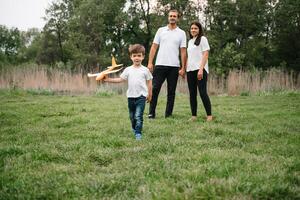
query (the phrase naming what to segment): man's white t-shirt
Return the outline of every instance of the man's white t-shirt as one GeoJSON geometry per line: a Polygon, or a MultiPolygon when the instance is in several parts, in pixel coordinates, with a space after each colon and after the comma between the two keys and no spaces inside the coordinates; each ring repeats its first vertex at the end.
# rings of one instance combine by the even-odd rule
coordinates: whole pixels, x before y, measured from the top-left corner
{"type": "Polygon", "coordinates": [[[128,80],[128,84],[127,97],[130,98],[136,98],[141,96],[147,97],[148,95],[148,93],[147,80],[151,80],[153,78],[151,73],[148,68],[142,65],[138,67],[130,66],[126,68],[125,69],[120,76],[122,79],[127,80],[128,80]]]}
{"type": "Polygon", "coordinates": [[[156,60],[155,65],[159,65],[168,66],[178,67],[180,66],[179,55],[179,48],[186,48],[186,35],[184,31],[178,27],[174,29],[170,29],[168,28],[170,27],[167,26],[159,28],[155,35],[153,43],[158,44],[159,48],[156,60]]]}
{"type": "MultiPolygon", "coordinates": [[[[187,51],[188,55],[187,64],[187,70],[185,71],[194,71],[199,69],[200,68],[201,60],[203,56],[202,53],[205,51],[211,50],[207,39],[204,35],[203,37],[202,35],[200,43],[197,47],[194,43],[196,39],[196,38],[189,40],[188,45],[187,51]]],[[[207,73],[209,73],[208,64],[208,59],[207,61],[204,68],[205,69],[207,73]]]]}

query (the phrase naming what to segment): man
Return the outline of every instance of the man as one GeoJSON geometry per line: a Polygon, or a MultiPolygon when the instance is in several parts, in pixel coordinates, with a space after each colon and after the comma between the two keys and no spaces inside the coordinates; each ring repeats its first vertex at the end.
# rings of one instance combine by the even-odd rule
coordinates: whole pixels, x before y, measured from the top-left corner
{"type": "Polygon", "coordinates": [[[177,25],[179,18],[177,10],[170,10],[168,14],[168,25],[160,28],[157,31],[152,45],[150,51],[148,63],[148,67],[151,72],[153,72],[153,77],[152,100],[150,104],[149,113],[148,117],[153,119],[156,115],[155,111],[157,104],[158,96],[163,83],[167,78],[167,103],[165,113],[166,118],[172,115],[174,105],[175,97],[175,93],[179,74],[184,76],[184,72],[186,61],[186,35],[184,31],[180,29],[177,25]],[[159,46],[159,48],[155,64],[155,69],[153,66],[153,60],[156,52],[159,46]],[[182,66],[179,72],[180,65],[179,56],[179,51],[181,55],[181,64],[182,66]]]}

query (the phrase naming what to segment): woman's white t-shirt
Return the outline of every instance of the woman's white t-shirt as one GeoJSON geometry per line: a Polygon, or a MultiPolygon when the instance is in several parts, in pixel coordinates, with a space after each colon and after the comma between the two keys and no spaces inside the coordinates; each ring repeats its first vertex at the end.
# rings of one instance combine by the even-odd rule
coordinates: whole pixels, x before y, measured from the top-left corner
{"type": "MultiPolygon", "coordinates": [[[[203,37],[202,35],[200,43],[197,47],[194,43],[196,39],[197,38],[190,39],[188,43],[187,54],[188,52],[187,66],[187,70],[185,71],[194,71],[199,69],[200,68],[201,60],[203,56],[202,53],[205,51],[211,50],[207,39],[204,35],[203,37]]],[[[205,69],[207,73],[209,73],[208,66],[208,59],[207,61],[204,68],[205,69]]]]}

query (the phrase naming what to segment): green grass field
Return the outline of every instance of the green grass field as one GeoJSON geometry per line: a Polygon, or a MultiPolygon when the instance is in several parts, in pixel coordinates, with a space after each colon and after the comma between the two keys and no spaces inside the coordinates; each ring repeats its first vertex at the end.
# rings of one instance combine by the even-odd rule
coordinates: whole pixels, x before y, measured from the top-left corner
{"type": "Polygon", "coordinates": [[[177,94],[173,118],[163,119],[166,97],[160,96],[156,120],[146,119],[148,104],[146,108],[142,141],[136,141],[131,131],[127,107],[127,100],[125,96],[103,93],[91,96],[54,95],[50,92],[11,90],[0,90],[0,199],[173,199],[300,199],[300,92],[286,92],[248,96],[211,96],[213,114],[217,117],[214,121],[208,123],[204,121],[204,109],[199,99],[199,120],[195,122],[188,122],[190,115],[188,96],[181,94],[177,94]]]}

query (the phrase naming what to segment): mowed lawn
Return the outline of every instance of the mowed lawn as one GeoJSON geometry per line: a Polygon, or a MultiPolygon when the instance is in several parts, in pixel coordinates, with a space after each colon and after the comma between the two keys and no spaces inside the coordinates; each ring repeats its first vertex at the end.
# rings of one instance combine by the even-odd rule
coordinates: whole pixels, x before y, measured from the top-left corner
{"type": "Polygon", "coordinates": [[[231,97],[227,96],[211,96],[213,114],[217,117],[214,121],[208,123],[204,121],[204,109],[199,98],[199,119],[195,122],[189,122],[190,112],[188,95],[177,94],[173,118],[163,119],[166,96],[160,95],[156,120],[150,120],[146,118],[149,104],[145,108],[143,137],[142,141],[136,141],[131,131],[127,107],[127,100],[125,96],[106,93],[90,96],[52,95],[52,93],[16,90],[0,90],[0,199],[173,199],[300,199],[300,92],[285,92],[270,94],[231,97]]]}

